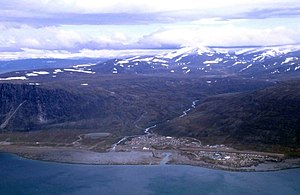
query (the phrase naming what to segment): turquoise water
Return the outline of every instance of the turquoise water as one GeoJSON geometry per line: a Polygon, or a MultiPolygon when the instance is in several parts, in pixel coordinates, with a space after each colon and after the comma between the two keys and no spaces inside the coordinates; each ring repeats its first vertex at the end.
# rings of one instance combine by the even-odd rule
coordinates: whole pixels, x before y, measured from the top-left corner
{"type": "Polygon", "coordinates": [[[167,166],[114,166],[65,164],[37,161],[24,159],[14,155],[0,153],[0,194],[100,194],[139,194],[173,194],[240,194],[283,194],[287,195],[300,194],[300,169],[287,170],[274,172],[261,172],[255,173],[222,171],[190,166],[177,166],[173,165],[167,166]]]}

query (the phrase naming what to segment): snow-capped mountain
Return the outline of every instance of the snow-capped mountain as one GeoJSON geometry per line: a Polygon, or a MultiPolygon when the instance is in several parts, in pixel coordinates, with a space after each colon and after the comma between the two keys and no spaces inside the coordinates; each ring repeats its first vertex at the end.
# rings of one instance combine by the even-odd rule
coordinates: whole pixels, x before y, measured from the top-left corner
{"type": "Polygon", "coordinates": [[[73,66],[66,68],[60,68],[32,70],[13,72],[0,76],[0,80],[30,80],[34,78],[40,77],[52,79],[62,77],[66,75],[83,74],[125,74],[159,74],[204,75],[210,76],[213,75],[240,75],[248,77],[257,77],[262,76],[267,77],[271,76],[298,75],[300,72],[300,45],[294,46],[267,47],[245,48],[215,48],[203,47],[193,48],[189,47],[167,52],[152,56],[134,56],[122,59],[113,59],[105,62],[95,63],[74,64],[73,66]]]}
{"type": "Polygon", "coordinates": [[[121,73],[165,73],[196,74],[202,74],[206,75],[217,74],[247,74],[251,75],[268,74],[280,74],[300,70],[300,63],[299,59],[300,55],[300,46],[286,46],[282,47],[270,47],[248,48],[210,48],[206,47],[196,48],[184,48],[170,52],[154,56],[138,56],[122,59],[110,60],[95,67],[98,71],[107,73],[110,72],[114,74],[121,73]]]}

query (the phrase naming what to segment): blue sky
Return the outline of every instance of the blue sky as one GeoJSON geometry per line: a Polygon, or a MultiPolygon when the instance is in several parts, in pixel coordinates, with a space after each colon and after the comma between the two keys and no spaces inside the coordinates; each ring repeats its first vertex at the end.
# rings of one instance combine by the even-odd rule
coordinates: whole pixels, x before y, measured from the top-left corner
{"type": "Polygon", "coordinates": [[[259,45],[266,46],[275,45],[300,44],[300,5],[298,0],[189,0],[182,1],[172,0],[65,0],[0,0],[0,58],[4,59],[26,57],[94,57],[103,56],[116,57],[129,54],[139,54],[154,53],[166,49],[174,49],[187,46],[240,46],[259,45]]]}

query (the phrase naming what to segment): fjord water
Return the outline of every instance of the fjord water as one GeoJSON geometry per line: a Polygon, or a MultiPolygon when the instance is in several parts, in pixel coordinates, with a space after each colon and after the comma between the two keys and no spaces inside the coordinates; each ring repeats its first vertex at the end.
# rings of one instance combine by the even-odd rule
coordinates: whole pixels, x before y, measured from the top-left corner
{"type": "Polygon", "coordinates": [[[273,172],[232,172],[208,169],[199,167],[167,165],[159,166],[112,166],[67,164],[37,161],[25,159],[14,155],[4,153],[0,153],[0,194],[123,194],[222,194],[300,194],[300,169],[295,169],[273,172]]]}

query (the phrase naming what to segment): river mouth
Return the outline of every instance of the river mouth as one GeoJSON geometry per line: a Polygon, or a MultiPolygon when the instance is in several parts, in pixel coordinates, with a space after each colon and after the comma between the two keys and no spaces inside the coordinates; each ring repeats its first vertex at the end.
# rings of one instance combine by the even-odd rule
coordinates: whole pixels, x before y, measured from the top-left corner
{"type": "Polygon", "coordinates": [[[165,156],[163,158],[160,162],[160,165],[165,165],[170,161],[169,157],[173,154],[168,152],[164,152],[161,154],[165,156]]]}
{"type": "MultiPolygon", "coordinates": [[[[82,134],[77,134],[74,141],[70,144],[50,146],[46,143],[41,143],[37,142],[32,145],[28,145],[9,142],[0,142],[0,151],[9,152],[31,159],[68,163],[104,165],[164,165],[168,164],[187,165],[234,171],[272,171],[300,167],[300,159],[286,159],[283,154],[270,153],[251,151],[241,151],[222,145],[202,145],[201,141],[190,137],[174,137],[155,134],[152,130],[158,127],[159,123],[145,128],[138,126],[139,121],[148,113],[144,112],[135,122],[135,126],[143,131],[143,135],[137,135],[125,136],[113,144],[110,148],[98,151],[99,145],[97,142],[109,138],[111,134],[102,132],[89,132],[82,134]]],[[[182,113],[184,114],[177,117],[185,117],[192,109],[196,108],[198,100],[194,100],[189,108],[182,113]]]]}
{"type": "Polygon", "coordinates": [[[268,161],[250,166],[241,167],[227,166],[223,164],[219,164],[220,161],[217,160],[213,162],[210,161],[196,160],[182,154],[182,151],[172,150],[158,150],[122,151],[113,151],[101,153],[77,148],[55,147],[40,147],[24,146],[20,147],[16,146],[1,146],[0,151],[10,153],[16,154],[22,157],[29,159],[39,160],[51,162],[55,162],[75,164],[98,165],[157,165],[161,166],[168,165],[192,165],[192,166],[231,171],[246,172],[255,172],[276,171],[285,169],[298,168],[300,167],[300,159],[285,159],[279,162],[274,162],[268,161]]]}

